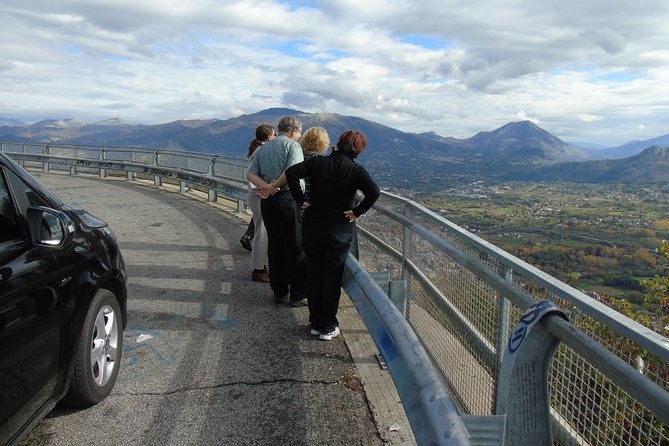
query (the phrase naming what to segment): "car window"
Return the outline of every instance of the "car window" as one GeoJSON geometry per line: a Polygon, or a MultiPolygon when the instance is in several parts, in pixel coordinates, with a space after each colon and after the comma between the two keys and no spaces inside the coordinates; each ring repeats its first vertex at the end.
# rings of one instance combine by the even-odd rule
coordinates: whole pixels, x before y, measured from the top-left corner
{"type": "Polygon", "coordinates": [[[28,207],[43,206],[50,207],[51,205],[34,189],[28,183],[11,171],[5,169],[6,181],[8,182],[16,200],[16,206],[19,210],[19,212],[25,212],[28,207]]]}
{"type": "MultiPolygon", "coordinates": [[[[35,190],[41,195],[48,198],[52,202],[47,206],[54,207],[59,207],[63,204],[61,200],[42,185],[35,177],[30,174],[22,167],[9,157],[8,157],[3,160],[11,166],[10,170],[6,170],[7,174],[16,178],[20,178],[24,184],[35,190]]],[[[15,189],[19,186],[15,185],[14,179],[8,179],[8,181],[15,189]]],[[[34,190],[32,193],[35,194],[34,190]]]]}
{"type": "Polygon", "coordinates": [[[48,206],[48,203],[33,190],[30,187],[26,185],[26,189],[25,190],[30,206],[48,206]]]}
{"type": "Polygon", "coordinates": [[[16,209],[12,200],[3,174],[0,171],[0,243],[4,243],[10,241],[20,239],[21,236],[17,219],[16,209]]]}

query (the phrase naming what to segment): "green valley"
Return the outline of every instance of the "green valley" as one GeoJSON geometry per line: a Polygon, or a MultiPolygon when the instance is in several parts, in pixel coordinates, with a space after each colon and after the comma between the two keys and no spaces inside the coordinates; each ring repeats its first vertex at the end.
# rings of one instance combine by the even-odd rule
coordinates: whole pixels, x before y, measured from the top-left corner
{"type": "Polygon", "coordinates": [[[608,297],[623,298],[631,303],[639,311],[646,311],[643,298],[646,292],[640,281],[664,272],[662,258],[656,251],[662,240],[669,239],[669,184],[636,185],[624,184],[548,183],[501,183],[488,185],[478,180],[465,186],[454,187],[435,194],[421,194],[416,200],[450,220],[531,264],[585,292],[604,300],[608,297]]]}

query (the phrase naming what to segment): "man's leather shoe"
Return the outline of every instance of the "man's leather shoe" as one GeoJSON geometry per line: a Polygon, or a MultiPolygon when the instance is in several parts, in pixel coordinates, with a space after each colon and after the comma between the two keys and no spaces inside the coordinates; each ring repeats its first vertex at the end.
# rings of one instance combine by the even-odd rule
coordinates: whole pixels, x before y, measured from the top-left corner
{"type": "Polygon", "coordinates": [[[253,270],[251,277],[252,281],[257,282],[269,282],[270,280],[269,276],[266,271],[262,270],[258,271],[253,270]]]}

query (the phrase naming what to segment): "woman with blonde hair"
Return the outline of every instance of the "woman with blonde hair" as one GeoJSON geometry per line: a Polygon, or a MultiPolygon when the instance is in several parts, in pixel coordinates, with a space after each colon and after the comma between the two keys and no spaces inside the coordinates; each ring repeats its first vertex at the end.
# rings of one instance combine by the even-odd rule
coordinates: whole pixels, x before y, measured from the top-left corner
{"type": "MultiPolygon", "coordinates": [[[[311,127],[305,131],[299,141],[302,148],[305,160],[322,154],[326,152],[330,144],[330,140],[327,131],[322,127],[311,127]]],[[[310,194],[311,184],[309,178],[304,178],[305,188],[305,195],[307,202],[310,194]]]]}
{"type": "Polygon", "coordinates": [[[322,127],[311,127],[304,132],[299,141],[303,151],[305,159],[322,154],[327,150],[330,144],[330,140],[327,131],[322,127]]]}

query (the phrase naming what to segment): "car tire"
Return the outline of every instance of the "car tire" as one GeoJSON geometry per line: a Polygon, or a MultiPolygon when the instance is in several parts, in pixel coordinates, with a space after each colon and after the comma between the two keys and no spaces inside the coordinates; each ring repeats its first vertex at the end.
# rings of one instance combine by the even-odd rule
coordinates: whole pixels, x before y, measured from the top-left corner
{"type": "Polygon", "coordinates": [[[80,407],[89,407],[98,403],[108,396],[114,386],[119,372],[123,343],[123,337],[122,314],[117,299],[111,291],[104,289],[100,289],[93,298],[84,322],[75,350],[69,390],[62,402],[65,406],[80,407]]]}

